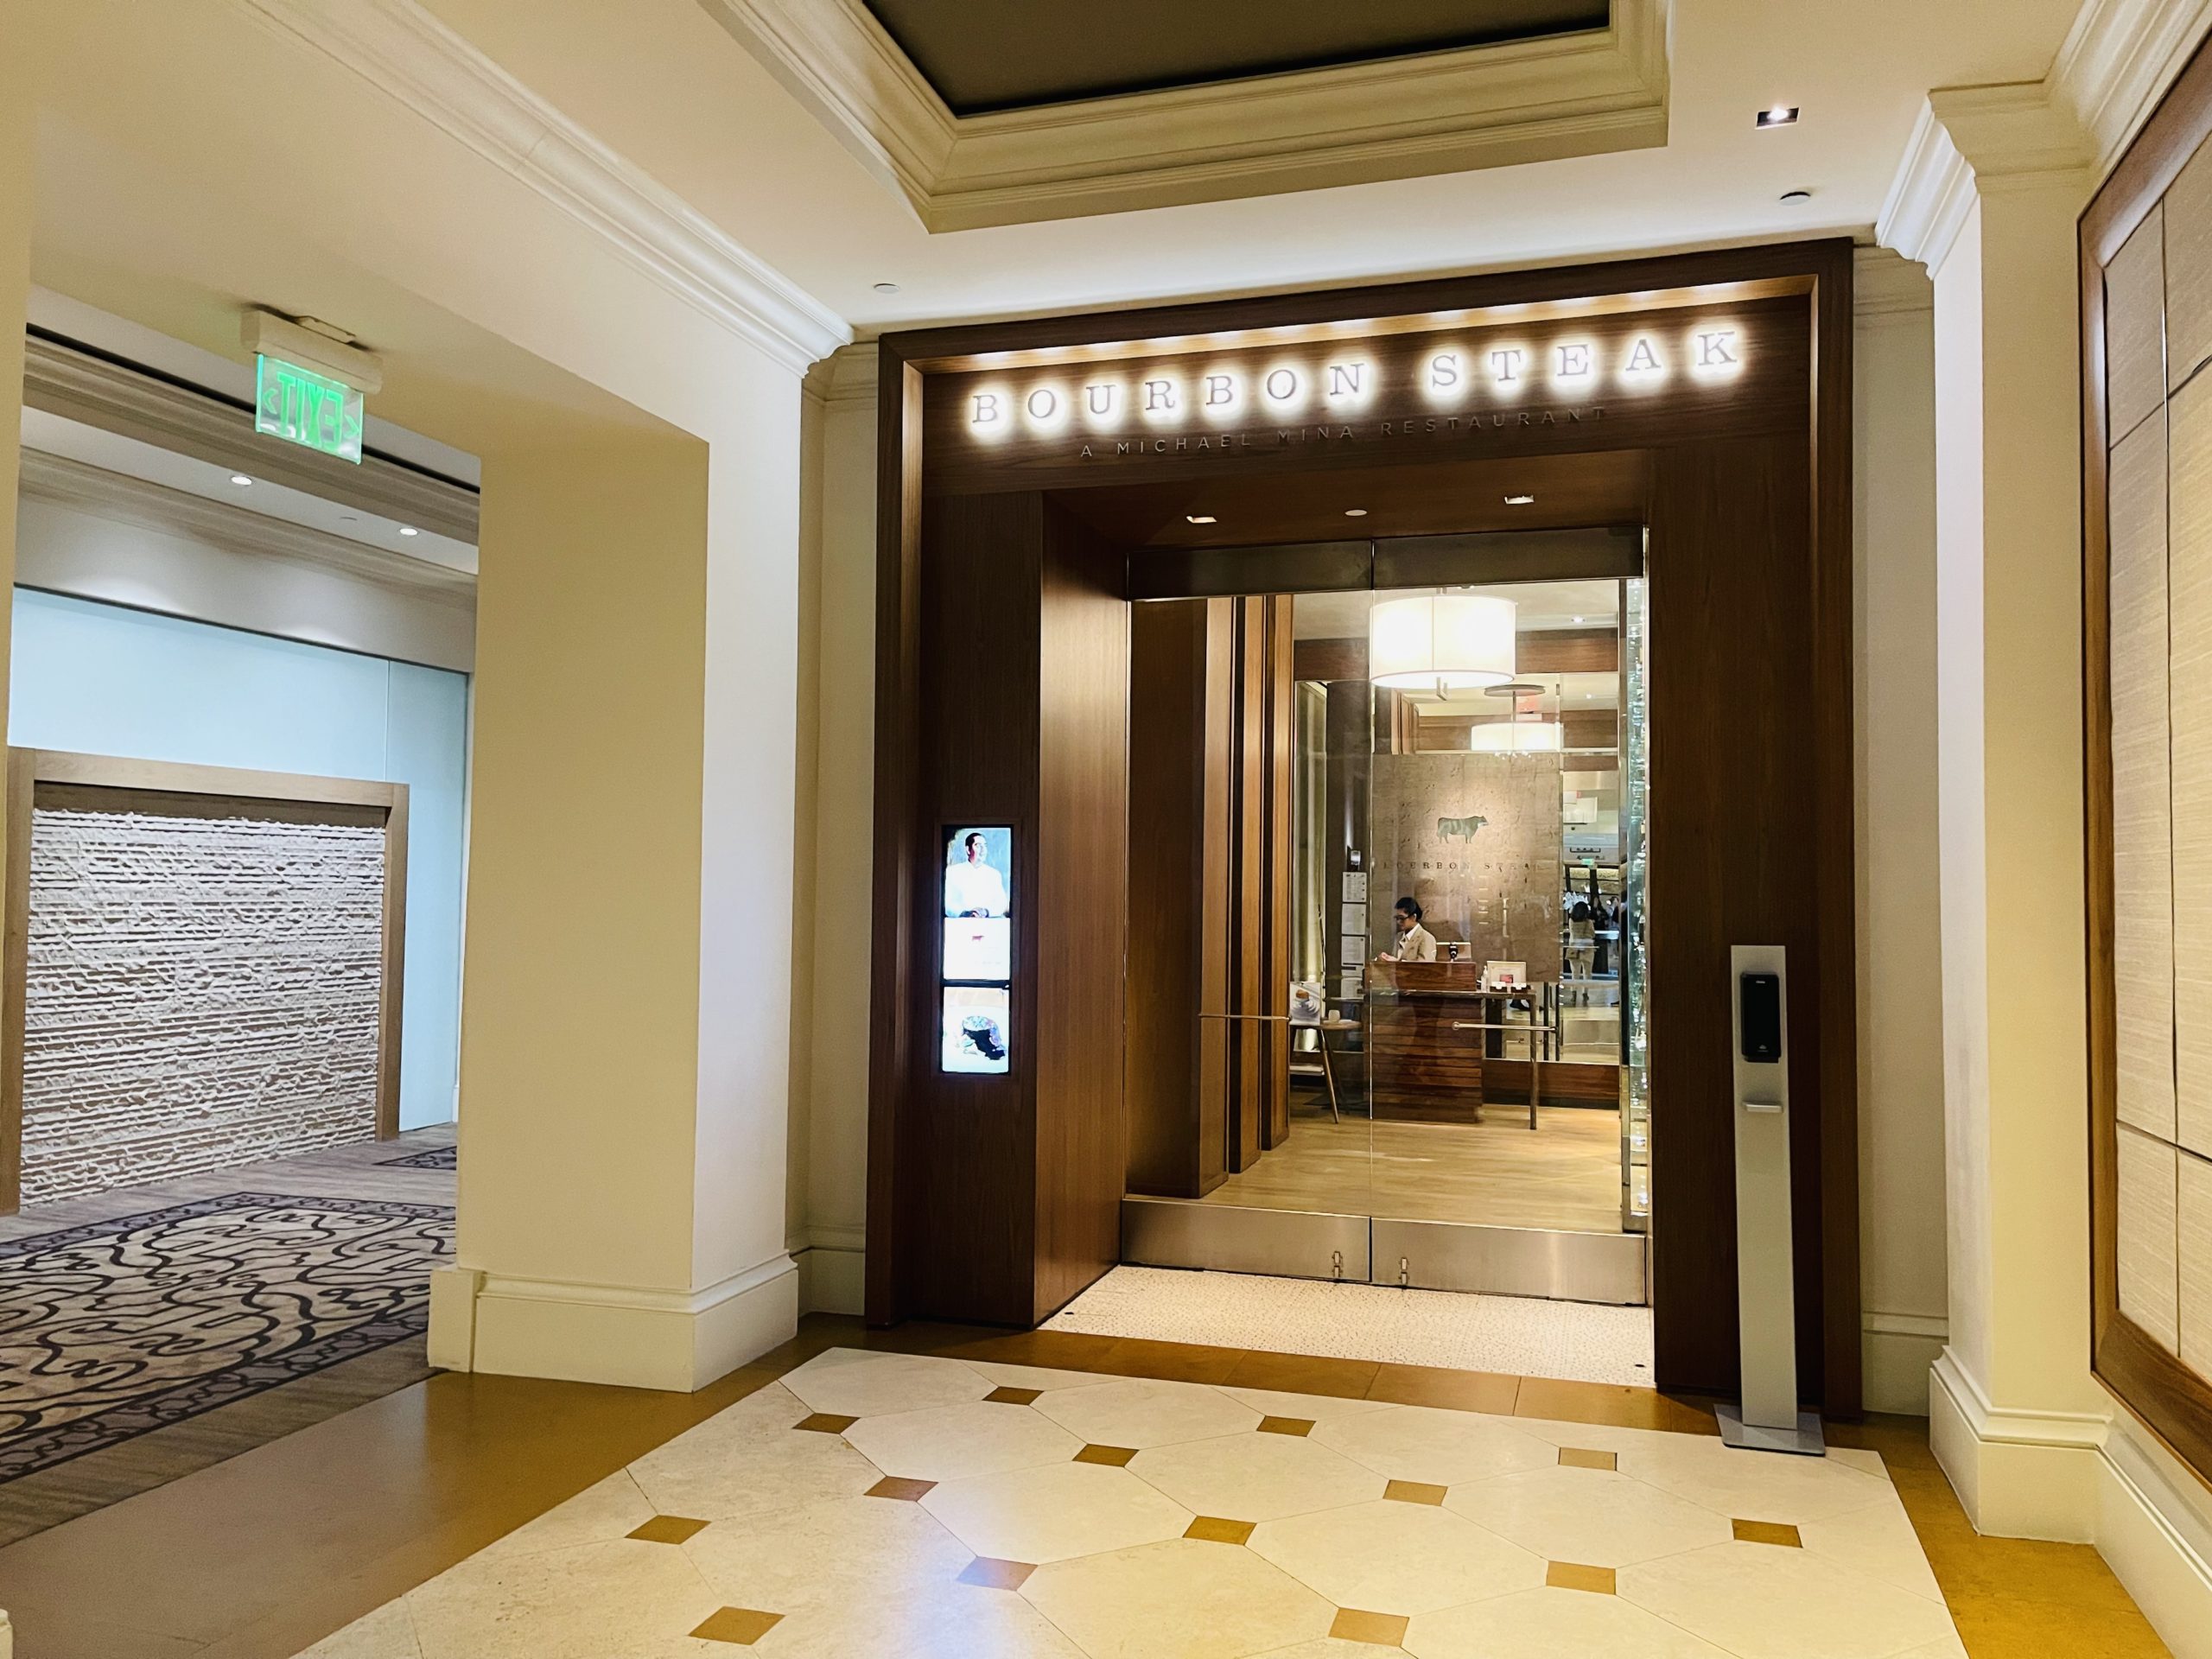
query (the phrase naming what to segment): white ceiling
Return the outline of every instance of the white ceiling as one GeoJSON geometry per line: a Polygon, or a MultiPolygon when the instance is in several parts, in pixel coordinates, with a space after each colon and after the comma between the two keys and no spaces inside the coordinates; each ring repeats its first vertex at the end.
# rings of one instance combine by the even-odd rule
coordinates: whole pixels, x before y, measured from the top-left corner
{"type": "MultiPolygon", "coordinates": [[[[1516,627],[1522,632],[1553,629],[1612,626],[1617,614],[1618,588],[1611,580],[1502,584],[1469,588],[1465,591],[1509,599],[1517,606],[1516,627]]],[[[1300,639],[1366,637],[1370,607],[1376,594],[1363,591],[1299,594],[1293,600],[1294,637],[1300,639]]]]}
{"type": "Polygon", "coordinates": [[[895,191],[870,173],[693,0],[427,0],[431,9],[472,42],[799,284],[864,330],[918,322],[1331,284],[1677,247],[1866,232],[1876,216],[1926,92],[1933,87],[2038,79],[2046,73],[2078,5],[2066,0],[1675,0],[1670,132],[1667,147],[1281,196],[930,235],[895,191]],[[1756,132],[1754,112],[1777,101],[1802,107],[1797,127],[1756,132]],[[1797,188],[1813,193],[1802,207],[1777,200],[1797,188]]]}

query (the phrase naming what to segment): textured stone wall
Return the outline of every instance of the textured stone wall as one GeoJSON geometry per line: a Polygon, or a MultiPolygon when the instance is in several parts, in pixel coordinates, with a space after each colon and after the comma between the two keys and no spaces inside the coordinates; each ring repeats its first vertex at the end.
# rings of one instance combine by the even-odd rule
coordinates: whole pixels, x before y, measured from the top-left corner
{"type": "Polygon", "coordinates": [[[24,1064],[22,1200],[28,1204],[375,1137],[382,959],[384,832],[380,828],[41,808],[33,820],[24,1064]]]}
{"type": "Polygon", "coordinates": [[[1532,980],[1556,979],[1560,973],[1561,766],[1558,754],[1491,754],[1415,752],[1372,757],[1370,836],[1374,847],[1368,921],[1376,950],[1391,950],[1390,907],[1397,897],[1410,893],[1422,905],[1427,925],[1440,943],[1462,939],[1471,960],[1524,960],[1532,980]]]}

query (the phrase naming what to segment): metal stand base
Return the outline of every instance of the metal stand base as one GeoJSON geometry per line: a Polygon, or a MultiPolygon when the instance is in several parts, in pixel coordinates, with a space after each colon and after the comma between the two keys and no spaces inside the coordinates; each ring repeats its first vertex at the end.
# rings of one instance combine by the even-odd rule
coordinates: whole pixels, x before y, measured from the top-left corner
{"type": "Polygon", "coordinates": [[[1826,1456],[1824,1436],[1818,1414],[1800,1412],[1796,1428],[1773,1428],[1745,1424],[1738,1407],[1726,1403],[1716,1406],[1720,1437],[1726,1445],[1739,1448],[1818,1457],[1826,1456]]]}

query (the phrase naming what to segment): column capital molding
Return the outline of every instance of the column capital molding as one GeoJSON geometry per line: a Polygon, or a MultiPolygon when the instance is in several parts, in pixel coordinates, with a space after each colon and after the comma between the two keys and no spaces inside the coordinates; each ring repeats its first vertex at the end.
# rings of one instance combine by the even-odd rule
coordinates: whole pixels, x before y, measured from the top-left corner
{"type": "Polygon", "coordinates": [[[1878,241],[1934,270],[1946,258],[1975,202],[1985,196],[2053,187],[2086,193],[2092,156],[2089,140],[2068,107],[2055,99],[2046,81],[1936,90],[1923,106],[1877,222],[1878,241]]]}
{"type": "Polygon", "coordinates": [[[876,340],[855,340],[815,363],[808,371],[803,387],[806,394],[829,405],[874,402],[878,389],[879,353],[876,340]]]}

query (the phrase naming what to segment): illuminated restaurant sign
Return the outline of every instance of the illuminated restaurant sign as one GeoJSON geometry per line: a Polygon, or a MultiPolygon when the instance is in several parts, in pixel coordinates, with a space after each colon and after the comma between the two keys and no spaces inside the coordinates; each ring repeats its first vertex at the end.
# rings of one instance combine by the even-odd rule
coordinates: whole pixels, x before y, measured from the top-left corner
{"type": "Polygon", "coordinates": [[[1349,343],[1235,348],[1213,358],[1196,352],[1162,360],[1044,366],[1012,375],[979,375],[961,390],[960,422],[974,440],[1081,438],[1087,455],[1095,438],[1106,454],[1154,449],[1154,431],[1199,432],[1194,448],[1225,445],[1205,436],[1207,428],[1342,423],[1382,410],[1411,414],[1427,429],[1543,420],[1599,418],[1605,396],[1635,397],[1671,386],[1719,386],[1737,378],[1749,353],[1741,323],[1707,317],[1669,327],[1634,319],[1629,326],[1565,325],[1542,334],[1491,330],[1484,338],[1386,336],[1349,343]]]}

